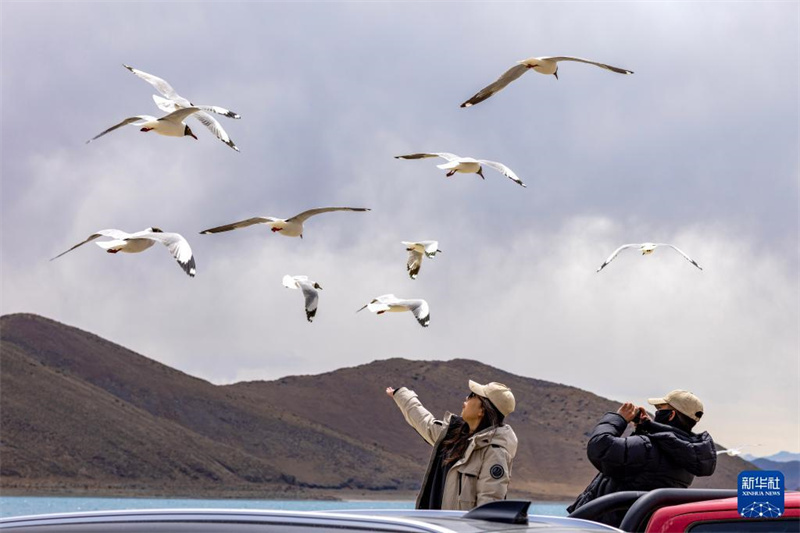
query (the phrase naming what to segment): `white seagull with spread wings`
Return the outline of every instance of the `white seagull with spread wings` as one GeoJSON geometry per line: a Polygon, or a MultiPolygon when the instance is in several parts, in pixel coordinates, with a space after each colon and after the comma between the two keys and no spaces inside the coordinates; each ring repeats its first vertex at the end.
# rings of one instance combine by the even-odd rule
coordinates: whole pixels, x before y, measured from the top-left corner
{"type": "Polygon", "coordinates": [[[633,71],[577,57],[561,56],[554,57],[533,57],[518,62],[518,64],[512,67],[505,72],[494,82],[482,89],[466,102],[462,103],[460,107],[469,107],[487,99],[504,88],[512,82],[520,77],[530,69],[541,74],[548,75],[554,75],[558,80],[558,62],[565,61],[579,62],[594,65],[621,74],[633,74],[633,71]]]}
{"type": "Polygon", "coordinates": [[[170,113],[180,109],[186,109],[192,107],[200,109],[194,116],[218,138],[223,142],[238,152],[239,148],[235,145],[218,121],[208,114],[210,112],[236,119],[241,119],[240,115],[232,111],[217,106],[203,105],[196,105],[178,94],[169,83],[158,77],[123,64],[124,67],[137,76],[149,83],[164,96],[152,95],[153,99],[158,107],[162,110],[170,113]]]}
{"type": "Polygon", "coordinates": [[[307,276],[295,276],[285,275],[282,280],[283,285],[287,288],[294,289],[301,289],[305,300],[305,310],[307,319],[310,323],[315,316],[317,311],[319,297],[317,291],[323,288],[316,282],[309,280],[307,276]]]}
{"type": "Polygon", "coordinates": [[[246,227],[257,224],[266,224],[270,227],[272,232],[278,232],[283,235],[291,237],[303,237],[303,223],[310,217],[323,213],[337,211],[354,211],[361,212],[371,210],[367,208],[339,207],[324,207],[305,211],[287,219],[283,219],[274,217],[255,217],[221,226],[204,230],[199,233],[204,234],[210,234],[224,232],[246,227]]]}
{"type": "Polygon", "coordinates": [[[140,132],[146,132],[153,131],[161,135],[175,137],[179,137],[190,136],[197,140],[197,138],[188,125],[183,122],[187,117],[198,112],[199,108],[183,108],[165,115],[164,117],[158,118],[148,115],[140,115],[127,118],[121,122],[107,129],[86,142],[87,144],[123,126],[130,125],[141,126],[140,132]]]}
{"type": "Polygon", "coordinates": [[[469,157],[463,157],[450,153],[417,153],[405,155],[396,156],[394,158],[411,160],[418,159],[437,157],[445,159],[448,162],[436,166],[439,168],[448,171],[446,176],[450,177],[457,173],[477,173],[483,180],[485,178],[482,172],[482,166],[485,165],[499,172],[521,186],[526,187],[520,178],[518,178],[514,172],[504,164],[488,160],[476,159],[469,157]]]}
{"type": "Polygon", "coordinates": [[[416,279],[420,269],[423,256],[433,258],[435,254],[442,252],[438,248],[438,241],[422,241],[414,242],[402,241],[409,253],[407,261],[407,270],[411,279],[416,279]]]}
{"type": "Polygon", "coordinates": [[[157,242],[164,244],[183,270],[191,277],[195,276],[196,266],[191,248],[185,238],[176,233],[167,233],[156,227],[151,227],[132,234],[116,229],[106,229],[98,231],[79,243],[51,259],[51,261],[58,258],[82,245],[101,237],[108,237],[113,240],[96,242],[98,246],[104,249],[109,253],[139,253],[151,247],[157,242]]]}
{"type": "Polygon", "coordinates": [[[632,244],[626,244],[615,250],[597,270],[599,272],[608,265],[611,261],[615,259],[619,253],[623,250],[634,247],[638,247],[642,254],[643,255],[647,255],[652,254],[655,249],[660,246],[666,246],[675,250],[691,263],[699,269],[703,270],[699,264],[678,248],[671,244],[663,243],[644,243],[640,244],[634,243],[632,244]]]}
{"type": "Polygon", "coordinates": [[[430,320],[429,307],[427,302],[422,299],[402,299],[398,298],[393,294],[388,294],[377,297],[357,311],[358,312],[366,308],[370,311],[378,314],[382,314],[386,312],[402,312],[411,311],[418,322],[423,327],[428,327],[430,320]]]}

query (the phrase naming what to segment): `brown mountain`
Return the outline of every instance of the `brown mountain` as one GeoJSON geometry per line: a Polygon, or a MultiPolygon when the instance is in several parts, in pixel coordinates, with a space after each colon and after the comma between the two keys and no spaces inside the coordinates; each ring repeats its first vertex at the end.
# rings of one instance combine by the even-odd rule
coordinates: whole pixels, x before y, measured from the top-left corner
{"type": "MultiPolygon", "coordinates": [[[[387,385],[413,388],[430,410],[437,414],[460,409],[468,379],[504,382],[514,390],[519,409],[508,418],[520,440],[512,488],[518,496],[570,500],[595,474],[585,455],[586,436],[602,413],[615,409],[619,404],[573,387],[522,377],[471,360],[434,361],[384,360],[314,376],[293,376],[269,382],[252,382],[220,386],[190,376],[86,332],[35,315],[17,314],[0,318],[0,489],[21,492],[75,491],[205,496],[296,497],[347,496],[357,491],[386,495],[395,493],[407,495],[418,486],[430,449],[405,422],[394,404],[382,392],[387,385]]],[[[695,486],[734,487],[737,474],[748,465],[740,459],[723,456],[714,477],[696,480],[695,486]]]]}

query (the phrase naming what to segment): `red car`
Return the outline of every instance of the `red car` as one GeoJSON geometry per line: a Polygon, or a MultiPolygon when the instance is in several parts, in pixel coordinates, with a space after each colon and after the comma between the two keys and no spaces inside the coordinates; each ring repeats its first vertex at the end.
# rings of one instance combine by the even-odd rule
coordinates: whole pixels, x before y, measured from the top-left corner
{"type": "Polygon", "coordinates": [[[776,518],[744,518],[738,513],[737,490],[701,489],[659,489],[647,492],[618,492],[598,498],[575,511],[569,517],[593,520],[610,512],[625,513],[619,528],[626,532],[653,533],[800,533],[800,492],[786,492],[785,497],[785,507],[783,516],[776,518]]]}
{"type": "Polygon", "coordinates": [[[800,531],[800,492],[790,492],[785,494],[785,510],[782,517],[760,519],[744,518],[739,515],[736,497],[723,499],[701,501],[665,507],[656,510],[648,522],[645,531],[655,533],[689,532],[694,533],[751,532],[764,532],[775,533],[800,531]]]}

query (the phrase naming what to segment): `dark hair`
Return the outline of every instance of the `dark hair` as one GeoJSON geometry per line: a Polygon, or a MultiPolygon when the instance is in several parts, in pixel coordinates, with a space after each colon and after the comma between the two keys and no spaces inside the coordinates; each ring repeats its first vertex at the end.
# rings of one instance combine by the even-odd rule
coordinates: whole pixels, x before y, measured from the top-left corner
{"type": "MultiPolygon", "coordinates": [[[[462,457],[469,443],[469,438],[472,434],[469,425],[460,417],[454,417],[446,436],[441,445],[441,449],[443,457],[443,464],[447,465],[456,461],[462,457]]],[[[494,406],[490,400],[476,394],[484,411],[484,415],[474,433],[477,433],[488,428],[502,426],[504,419],[504,415],[494,406]]]]}

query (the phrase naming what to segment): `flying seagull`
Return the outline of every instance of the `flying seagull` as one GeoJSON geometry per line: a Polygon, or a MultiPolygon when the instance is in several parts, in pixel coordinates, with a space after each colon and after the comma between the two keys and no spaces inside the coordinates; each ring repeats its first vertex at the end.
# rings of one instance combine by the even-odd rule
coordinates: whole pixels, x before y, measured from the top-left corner
{"type": "Polygon", "coordinates": [[[718,455],[724,454],[732,457],[736,456],[741,455],[743,449],[747,447],[752,447],[761,446],[761,444],[744,444],[733,448],[729,448],[724,450],[719,450],[715,453],[718,455]]]}
{"type": "Polygon", "coordinates": [[[156,227],[151,227],[144,230],[131,234],[115,229],[107,229],[101,230],[91,235],[86,239],[51,259],[52,261],[81,246],[100,237],[108,237],[113,240],[101,241],[95,243],[109,253],[139,253],[151,247],[157,242],[164,244],[183,270],[191,277],[195,276],[196,266],[191,248],[186,240],[178,233],[166,233],[156,227]]]}
{"type": "Polygon", "coordinates": [[[429,307],[427,302],[422,299],[400,299],[392,294],[388,294],[377,297],[357,311],[358,313],[365,308],[375,313],[380,314],[387,312],[400,312],[411,311],[414,315],[416,319],[422,327],[428,327],[430,320],[429,307]]]}
{"type": "Polygon", "coordinates": [[[409,253],[407,263],[407,270],[411,279],[416,279],[420,269],[423,255],[433,259],[434,255],[442,251],[438,249],[438,241],[424,241],[414,242],[402,241],[409,253]]]}
{"type": "Polygon", "coordinates": [[[584,63],[594,65],[621,74],[633,74],[633,71],[581,58],[564,56],[556,57],[533,57],[517,62],[518,64],[512,67],[505,72],[494,82],[482,89],[466,102],[462,103],[460,107],[469,107],[487,99],[504,88],[512,82],[522,76],[528,69],[532,69],[536,72],[547,75],[554,75],[558,80],[558,62],[563,61],[571,61],[584,63]]]}
{"type": "Polygon", "coordinates": [[[239,148],[235,145],[219,122],[208,113],[214,113],[237,119],[241,118],[239,114],[221,107],[206,105],[196,105],[178,94],[169,83],[158,77],[123,64],[124,67],[137,76],[149,83],[164,96],[152,95],[153,99],[158,107],[162,110],[169,113],[181,109],[193,107],[200,109],[194,116],[212,132],[217,138],[238,152],[239,148]]]}
{"type": "Polygon", "coordinates": [[[308,321],[311,323],[316,314],[319,300],[317,289],[322,290],[322,287],[316,282],[310,281],[307,276],[296,276],[284,275],[282,282],[286,288],[295,289],[301,289],[305,299],[305,310],[308,321]]]}
{"type": "Polygon", "coordinates": [[[638,247],[642,254],[643,255],[647,255],[652,254],[655,249],[660,246],[667,246],[673,249],[679,253],[690,262],[699,269],[703,271],[702,267],[681,250],[671,244],[663,243],[646,243],[638,244],[635,243],[631,244],[625,244],[614,251],[608,258],[597,270],[598,273],[605,267],[623,250],[633,247],[638,247]]]}
{"type": "Polygon", "coordinates": [[[266,224],[270,226],[272,232],[279,232],[283,235],[291,237],[303,237],[303,223],[310,217],[323,213],[337,211],[355,211],[362,212],[371,210],[368,208],[338,207],[325,207],[308,210],[287,219],[283,219],[274,217],[256,217],[233,223],[204,230],[199,234],[208,234],[224,232],[246,227],[257,224],[266,224]]]}
{"type": "Polygon", "coordinates": [[[494,169],[523,187],[527,187],[516,175],[513,171],[502,163],[468,157],[463,157],[450,153],[416,153],[406,155],[394,156],[398,159],[405,159],[410,160],[437,157],[445,159],[447,163],[437,165],[437,168],[448,170],[446,176],[451,178],[456,172],[463,173],[477,173],[483,180],[485,178],[482,172],[483,164],[494,169]]]}
{"type": "Polygon", "coordinates": [[[204,111],[211,112],[229,117],[235,119],[241,119],[240,115],[232,111],[217,106],[203,105],[196,105],[192,103],[187,99],[179,95],[168,82],[156,76],[144,72],[127,65],[123,64],[124,67],[140,78],[148,82],[166,98],[162,98],[155,95],[153,97],[158,107],[165,111],[170,112],[181,108],[192,107],[196,107],[204,111]]]}
{"type": "Polygon", "coordinates": [[[141,126],[140,131],[145,132],[153,131],[161,135],[175,137],[179,137],[190,136],[197,139],[189,126],[183,123],[187,117],[198,112],[199,108],[184,108],[173,112],[163,117],[159,118],[147,115],[140,115],[127,118],[121,122],[107,129],[86,142],[87,144],[125,125],[130,125],[141,126]]]}

